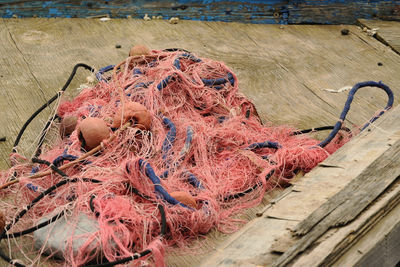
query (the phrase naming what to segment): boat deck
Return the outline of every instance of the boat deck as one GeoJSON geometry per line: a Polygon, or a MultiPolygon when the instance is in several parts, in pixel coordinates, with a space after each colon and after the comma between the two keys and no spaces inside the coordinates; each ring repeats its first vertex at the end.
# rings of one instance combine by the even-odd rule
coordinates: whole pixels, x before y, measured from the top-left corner
{"type": "MultiPolygon", "coordinates": [[[[131,46],[135,44],[143,44],[153,49],[160,49],[176,47],[189,50],[198,55],[225,62],[237,74],[242,92],[254,102],[262,121],[289,125],[302,129],[334,124],[337,120],[347,97],[347,93],[332,93],[325,89],[336,90],[366,80],[382,81],[393,89],[395,96],[400,96],[400,22],[360,21],[362,25],[371,29],[379,27],[377,36],[371,36],[359,26],[352,25],[338,26],[302,25],[271,25],[212,22],[180,21],[177,25],[160,20],[113,19],[103,22],[98,19],[62,19],[58,18],[44,19],[33,18],[29,19],[0,19],[0,80],[1,96],[0,137],[5,136],[8,141],[0,143],[0,169],[9,167],[8,157],[18,131],[32,113],[61,89],[75,64],[81,62],[98,68],[119,62],[126,57],[131,46]],[[349,35],[341,35],[342,28],[350,29],[349,35]]],[[[348,116],[347,125],[361,125],[386,104],[386,94],[371,88],[364,88],[357,94],[348,116]]],[[[212,233],[203,245],[203,251],[200,255],[177,256],[173,251],[168,260],[169,266],[193,266],[205,261],[209,253],[229,237],[218,233],[212,233]]],[[[50,114],[50,110],[40,115],[29,127],[18,151],[29,151],[50,114]]],[[[87,73],[81,71],[68,90],[73,95],[80,83],[84,83],[87,73]]],[[[263,206],[247,212],[248,219],[252,219],[263,206]]],[[[323,200],[334,193],[321,194],[323,200]]],[[[294,224],[298,222],[297,218],[287,224],[294,224]]],[[[343,181],[342,188],[349,181],[343,181]]],[[[310,207],[309,213],[317,207],[310,207]]],[[[400,102],[395,98],[395,106],[400,102]]],[[[273,197],[274,193],[266,198],[273,197]]]]}

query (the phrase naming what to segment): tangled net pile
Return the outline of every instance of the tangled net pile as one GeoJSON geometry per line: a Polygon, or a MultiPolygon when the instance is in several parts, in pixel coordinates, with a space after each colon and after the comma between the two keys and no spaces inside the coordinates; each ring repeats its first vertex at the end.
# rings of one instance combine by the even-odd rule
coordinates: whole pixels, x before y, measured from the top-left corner
{"type": "Polygon", "coordinates": [[[62,102],[58,107],[58,116],[63,120],[70,117],[78,119],[70,134],[66,134],[51,146],[44,146],[31,163],[14,153],[12,157],[14,164],[9,170],[1,172],[1,183],[8,183],[11,176],[18,177],[18,184],[8,188],[3,194],[13,193],[18,202],[14,208],[18,212],[23,207],[27,207],[21,216],[8,213],[8,220],[13,222],[3,231],[2,238],[12,236],[6,233],[12,226],[14,231],[38,224],[40,219],[53,217],[49,224],[68,211],[68,227],[75,227],[79,216],[83,214],[98,223],[97,231],[87,234],[78,249],[74,249],[74,243],[80,236],[71,235],[62,254],[67,266],[81,266],[92,260],[99,263],[103,256],[110,262],[121,263],[140,258],[160,266],[164,265],[164,251],[166,247],[187,245],[188,241],[215,228],[221,231],[230,232],[236,230],[241,222],[233,216],[244,209],[255,206],[261,202],[265,192],[289,180],[299,171],[307,172],[349,140],[349,134],[338,135],[325,146],[318,146],[320,142],[289,127],[262,124],[252,103],[238,92],[238,80],[234,73],[223,63],[198,57],[188,52],[179,50],[165,51],[152,50],[142,55],[131,56],[113,68],[113,74],[108,76],[101,72],[97,75],[100,80],[94,87],[84,89],[73,100],[62,102]],[[89,117],[97,118],[107,126],[105,137],[93,146],[89,146],[91,141],[89,136],[84,136],[80,125],[89,117]],[[92,153],[85,154],[90,149],[92,153]],[[24,215],[25,220],[19,220],[24,215]]]}

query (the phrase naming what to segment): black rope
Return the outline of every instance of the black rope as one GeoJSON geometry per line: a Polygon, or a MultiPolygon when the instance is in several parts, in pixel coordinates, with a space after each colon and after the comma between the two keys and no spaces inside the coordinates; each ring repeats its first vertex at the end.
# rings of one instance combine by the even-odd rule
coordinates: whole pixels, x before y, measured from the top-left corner
{"type": "MultiPolygon", "coordinates": [[[[256,189],[261,185],[261,183],[257,183],[250,188],[242,192],[237,193],[225,196],[223,200],[226,201],[232,200],[233,199],[237,199],[244,196],[249,193],[250,193],[256,189]]],[[[268,181],[271,176],[275,173],[275,169],[273,169],[266,175],[265,179],[268,181]]]]}
{"type": "Polygon", "coordinates": [[[168,49],[163,49],[163,51],[170,52],[182,51],[188,53],[192,53],[189,51],[184,49],[178,48],[166,48],[168,49]]]}
{"type": "MultiPolygon", "coordinates": [[[[68,175],[62,171],[56,166],[50,162],[48,161],[37,158],[33,158],[30,160],[34,163],[44,164],[48,166],[55,172],[61,176],[65,178],[68,178],[68,175]]],[[[83,179],[85,179],[84,177],[83,179]]]]}
{"type": "Polygon", "coordinates": [[[35,157],[30,160],[34,163],[44,164],[48,166],[52,165],[51,164],[49,161],[43,160],[36,157],[35,157]]]}
{"type": "Polygon", "coordinates": [[[58,114],[55,114],[53,117],[48,120],[46,124],[41,133],[40,138],[38,142],[38,146],[35,152],[34,157],[39,157],[42,151],[41,152],[41,148],[44,142],[46,135],[46,134],[52,123],[52,122],[58,118],[59,118],[58,114]]]}
{"type": "MultiPolygon", "coordinates": [[[[61,92],[64,92],[70,84],[72,80],[76,74],[78,67],[82,67],[92,72],[96,71],[91,67],[83,63],[79,63],[74,66],[74,67],[67,81],[62,88],[60,92],[58,92],[49,100],[33,113],[24,124],[18,134],[13,147],[12,152],[16,153],[16,148],[18,145],[23,134],[28,126],[33,120],[36,116],[52,103],[58,98],[61,96],[61,92]]],[[[54,117],[50,119],[55,119],[54,117]]],[[[48,123],[51,124],[51,121],[48,123]]]]}
{"type": "Polygon", "coordinates": [[[167,224],[166,220],[166,216],[165,211],[163,205],[157,202],[152,201],[151,197],[150,197],[139,192],[139,190],[134,187],[130,186],[132,185],[126,184],[128,185],[128,189],[129,191],[134,193],[144,199],[152,202],[155,204],[157,204],[157,206],[160,212],[161,218],[161,227],[160,236],[164,236],[166,233],[167,224]]]}
{"type": "Polygon", "coordinates": [[[160,236],[162,237],[166,234],[167,224],[165,211],[163,205],[158,203],[158,205],[157,206],[160,212],[161,218],[161,227],[160,236]]]}
{"type": "Polygon", "coordinates": [[[93,201],[96,196],[94,195],[92,195],[90,199],[89,204],[90,210],[94,213],[95,213],[96,218],[99,217],[100,213],[98,212],[96,212],[93,201]]]}
{"type": "Polygon", "coordinates": [[[61,212],[55,215],[51,218],[35,226],[28,229],[22,231],[9,234],[6,235],[7,238],[14,238],[18,237],[31,233],[48,225],[54,222],[58,219],[62,217],[64,214],[64,210],[61,211],[61,212]]]}
{"type": "Polygon", "coordinates": [[[128,262],[133,260],[138,259],[147,255],[151,253],[151,250],[147,249],[139,253],[137,253],[131,256],[123,258],[122,259],[111,262],[99,264],[89,265],[85,265],[85,267],[109,267],[128,262]]]}
{"type": "MultiPolygon", "coordinates": [[[[292,135],[299,135],[308,133],[312,132],[316,132],[321,131],[330,130],[334,129],[334,126],[323,126],[321,127],[306,129],[298,131],[292,133],[292,135]]],[[[349,128],[345,127],[341,127],[341,130],[343,130],[347,132],[351,132],[351,130],[349,128]]]]}

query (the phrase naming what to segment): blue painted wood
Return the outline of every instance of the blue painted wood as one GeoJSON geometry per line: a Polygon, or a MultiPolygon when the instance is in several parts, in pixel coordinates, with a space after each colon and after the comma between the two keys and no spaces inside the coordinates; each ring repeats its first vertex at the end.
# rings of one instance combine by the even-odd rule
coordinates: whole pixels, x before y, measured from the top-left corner
{"type": "Polygon", "coordinates": [[[183,0],[173,1],[167,0],[163,1],[159,0],[119,0],[85,1],[76,0],[64,1],[60,0],[46,1],[30,1],[24,0],[10,1],[0,0],[0,16],[5,18],[18,17],[64,17],[68,18],[77,17],[83,18],[102,15],[108,15],[114,18],[124,18],[128,16],[135,18],[143,18],[146,13],[151,17],[161,15],[164,19],[175,18],[208,21],[217,21],[274,24],[296,24],[307,23],[330,24],[354,24],[358,18],[370,19],[374,18],[381,19],[400,20],[400,1],[378,0],[358,0],[354,1],[348,0],[250,0],[243,1],[215,0],[183,0]]]}
{"type": "Polygon", "coordinates": [[[97,1],[63,1],[59,0],[47,1],[28,1],[24,0],[14,1],[8,1],[0,0],[0,16],[7,18],[15,16],[22,17],[44,17],[48,18],[53,17],[86,17],[102,15],[108,15],[115,18],[126,18],[128,15],[134,18],[143,18],[146,13],[151,17],[161,15],[166,19],[173,17],[178,17],[181,19],[185,19],[209,21],[233,21],[274,24],[279,23],[286,24],[288,16],[287,13],[287,6],[288,1],[276,0],[272,0],[264,1],[260,0],[240,1],[205,0],[201,1],[185,0],[173,1],[120,0],[116,1],[109,0],[97,1]]]}
{"type": "Polygon", "coordinates": [[[358,0],[354,1],[348,0],[299,0],[295,1],[290,1],[288,8],[290,13],[288,23],[293,24],[352,24],[356,23],[357,19],[369,19],[392,20],[400,20],[400,1],[376,0],[368,0],[362,1],[358,0]]]}

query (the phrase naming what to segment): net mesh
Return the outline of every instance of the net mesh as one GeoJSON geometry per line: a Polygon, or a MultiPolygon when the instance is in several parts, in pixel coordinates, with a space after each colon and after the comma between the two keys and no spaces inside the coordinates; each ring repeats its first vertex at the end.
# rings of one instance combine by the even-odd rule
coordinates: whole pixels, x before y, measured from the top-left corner
{"type": "MultiPolygon", "coordinates": [[[[82,235],[71,233],[62,252],[66,266],[79,266],[102,255],[109,261],[120,259],[149,247],[153,253],[145,257],[155,264],[162,266],[164,261],[164,249],[173,246],[185,246],[195,237],[205,234],[214,228],[224,232],[236,231],[243,222],[233,216],[248,208],[258,205],[266,192],[287,183],[299,171],[308,172],[349,140],[349,134],[340,134],[323,149],[316,145],[320,142],[307,135],[294,135],[295,129],[287,126],[274,126],[270,122],[262,123],[253,104],[239,92],[237,77],[224,63],[196,56],[182,51],[164,51],[152,50],[149,55],[129,57],[115,67],[112,75],[103,75],[95,86],[83,89],[74,99],[61,101],[56,111],[61,118],[77,117],[77,124],[72,133],[43,147],[41,158],[59,166],[80,157],[86,152],[81,142],[94,136],[81,136],[80,125],[85,118],[93,117],[101,119],[107,127],[107,135],[116,136],[113,140],[103,139],[101,151],[88,157],[83,161],[63,170],[71,178],[92,178],[102,181],[98,184],[79,181],[60,188],[40,201],[13,229],[17,231],[36,224],[41,219],[63,210],[73,216],[64,215],[68,227],[74,229],[78,227],[77,219],[81,213],[99,224],[96,231],[84,234],[84,241],[75,249],[77,240],[82,240],[82,235]],[[161,238],[162,216],[157,205],[164,205],[167,233],[161,238]],[[151,117],[151,125],[149,129],[142,124],[145,116],[151,117]],[[138,105],[133,103],[140,103],[144,109],[138,113],[138,105]]],[[[38,194],[64,178],[53,173],[32,180],[31,174],[49,170],[45,164],[33,164],[14,152],[13,168],[1,172],[1,182],[5,183],[13,175],[19,177],[20,183],[1,192],[12,198],[13,202],[1,205],[10,221],[23,206],[28,205],[38,194]]],[[[39,264],[39,257],[32,259],[31,255],[20,259],[39,264]]],[[[35,249],[40,253],[45,249],[35,249]]]]}

